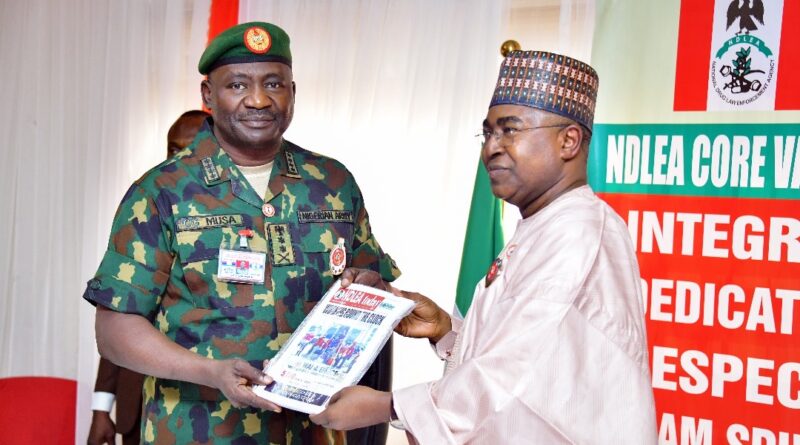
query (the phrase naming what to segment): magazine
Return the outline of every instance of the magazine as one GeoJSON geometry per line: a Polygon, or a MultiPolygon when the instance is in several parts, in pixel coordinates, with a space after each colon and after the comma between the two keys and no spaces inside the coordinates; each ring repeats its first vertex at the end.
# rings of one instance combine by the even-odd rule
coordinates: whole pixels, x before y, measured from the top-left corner
{"type": "Polygon", "coordinates": [[[314,415],[324,410],[331,396],[343,388],[356,384],[371,365],[401,319],[411,312],[415,303],[411,300],[367,286],[355,284],[342,288],[338,279],[316,305],[268,365],[265,371],[274,381],[269,385],[256,385],[253,389],[257,395],[286,408],[314,415]]]}

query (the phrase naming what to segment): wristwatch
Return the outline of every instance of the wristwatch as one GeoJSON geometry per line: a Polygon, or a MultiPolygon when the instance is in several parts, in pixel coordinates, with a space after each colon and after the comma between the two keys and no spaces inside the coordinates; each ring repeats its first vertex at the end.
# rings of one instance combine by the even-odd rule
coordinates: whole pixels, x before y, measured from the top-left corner
{"type": "Polygon", "coordinates": [[[396,411],[394,407],[393,398],[390,401],[390,417],[389,424],[394,428],[401,430],[406,430],[406,427],[403,421],[398,418],[396,411]]]}

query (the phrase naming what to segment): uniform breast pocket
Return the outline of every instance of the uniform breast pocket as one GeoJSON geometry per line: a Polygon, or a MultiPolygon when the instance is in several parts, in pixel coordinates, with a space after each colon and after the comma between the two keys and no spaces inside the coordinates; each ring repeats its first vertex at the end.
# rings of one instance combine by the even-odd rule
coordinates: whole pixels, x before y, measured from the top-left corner
{"type": "Polygon", "coordinates": [[[353,223],[336,221],[337,222],[302,222],[292,228],[292,244],[296,255],[298,270],[296,276],[287,278],[287,287],[301,294],[304,301],[311,304],[316,303],[337,278],[332,272],[330,258],[331,252],[340,238],[344,240],[347,264],[351,263],[353,231],[353,223]]]}
{"type": "Polygon", "coordinates": [[[220,281],[217,276],[220,247],[230,248],[238,237],[231,228],[216,228],[214,229],[181,231],[176,234],[177,246],[177,251],[183,273],[183,278],[196,307],[214,309],[220,309],[232,307],[244,307],[252,305],[254,298],[253,284],[232,283],[220,281]]]}

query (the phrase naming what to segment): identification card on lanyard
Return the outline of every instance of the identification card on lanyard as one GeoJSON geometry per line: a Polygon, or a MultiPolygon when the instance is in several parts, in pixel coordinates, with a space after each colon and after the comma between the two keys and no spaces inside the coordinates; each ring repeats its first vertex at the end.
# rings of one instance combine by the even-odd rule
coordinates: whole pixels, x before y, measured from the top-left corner
{"type": "Polygon", "coordinates": [[[254,252],[249,249],[247,242],[248,238],[253,236],[253,231],[249,229],[239,230],[239,249],[219,249],[219,259],[217,277],[220,281],[256,284],[263,284],[265,279],[266,254],[262,252],[254,252]]]}

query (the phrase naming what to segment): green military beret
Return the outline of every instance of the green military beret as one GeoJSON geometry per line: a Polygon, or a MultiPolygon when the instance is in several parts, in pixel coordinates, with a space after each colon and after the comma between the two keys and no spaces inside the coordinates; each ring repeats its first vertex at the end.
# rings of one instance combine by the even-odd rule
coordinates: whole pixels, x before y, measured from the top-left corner
{"type": "Polygon", "coordinates": [[[231,64],[261,62],[278,62],[283,63],[291,67],[290,39],[286,32],[278,26],[263,22],[250,22],[237,25],[226,30],[213,39],[201,56],[198,66],[199,72],[204,75],[209,73],[219,66],[231,64]]]}

